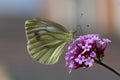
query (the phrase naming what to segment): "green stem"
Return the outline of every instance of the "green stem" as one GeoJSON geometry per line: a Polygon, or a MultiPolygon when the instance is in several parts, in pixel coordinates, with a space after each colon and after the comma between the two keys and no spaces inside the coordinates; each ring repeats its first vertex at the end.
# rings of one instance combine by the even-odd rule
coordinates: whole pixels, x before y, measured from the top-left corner
{"type": "Polygon", "coordinates": [[[113,68],[112,68],[104,63],[100,61],[95,59],[95,62],[103,66],[108,69],[114,73],[118,76],[120,77],[120,72],[119,72],[113,68]]]}

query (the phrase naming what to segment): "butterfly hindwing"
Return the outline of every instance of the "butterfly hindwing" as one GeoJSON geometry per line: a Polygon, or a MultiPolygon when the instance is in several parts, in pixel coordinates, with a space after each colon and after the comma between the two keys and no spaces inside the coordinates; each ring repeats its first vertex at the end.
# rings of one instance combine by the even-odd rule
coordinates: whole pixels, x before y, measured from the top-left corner
{"type": "Polygon", "coordinates": [[[67,45],[73,40],[73,34],[69,32],[61,25],[51,21],[37,18],[29,20],[28,19],[25,23],[25,28],[28,41],[27,46],[28,51],[32,58],[33,58],[39,62],[43,64],[52,64],[56,63],[61,55],[65,50],[67,45]]]}

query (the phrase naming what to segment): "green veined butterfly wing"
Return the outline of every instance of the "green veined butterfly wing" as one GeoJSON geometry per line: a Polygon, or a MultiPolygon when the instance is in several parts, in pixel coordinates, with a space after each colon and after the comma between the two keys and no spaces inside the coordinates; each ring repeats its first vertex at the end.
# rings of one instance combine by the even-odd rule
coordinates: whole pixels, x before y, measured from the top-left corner
{"type": "Polygon", "coordinates": [[[65,50],[67,45],[73,40],[73,35],[72,33],[67,31],[63,26],[54,22],[48,20],[37,18],[33,18],[35,19],[27,20],[25,23],[25,27],[27,39],[28,39],[27,46],[28,51],[32,58],[33,58],[39,62],[43,64],[52,64],[56,63],[61,55],[65,50]]]}

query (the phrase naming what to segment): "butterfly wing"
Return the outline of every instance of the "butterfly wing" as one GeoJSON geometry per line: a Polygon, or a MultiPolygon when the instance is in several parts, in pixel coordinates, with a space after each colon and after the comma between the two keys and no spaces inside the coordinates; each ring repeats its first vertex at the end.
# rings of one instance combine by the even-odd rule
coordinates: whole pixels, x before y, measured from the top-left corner
{"type": "Polygon", "coordinates": [[[32,58],[33,58],[39,62],[43,64],[53,64],[57,62],[61,54],[65,51],[66,47],[73,39],[73,34],[69,32],[61,25],[51,21],[37,18],[29,20],[28,19],[25,23],[25,25],[26,35],[28,40],[27,47],[28,51],[32,58]]]}

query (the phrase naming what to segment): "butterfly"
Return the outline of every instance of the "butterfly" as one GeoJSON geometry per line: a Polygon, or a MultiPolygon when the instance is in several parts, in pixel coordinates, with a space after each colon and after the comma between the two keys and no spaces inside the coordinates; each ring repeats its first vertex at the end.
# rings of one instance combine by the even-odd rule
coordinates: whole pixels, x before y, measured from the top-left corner
{"type": "Polygon", "coordinates": [[[60,57],[62,53],[64,53],[68,45],[72,42],[74,35],[74,31],[69,31],[63,26],[57,23],[46,19],[34,18],[35,19],[26,20],[25,24],[25,28],[27,40],[27,46],[28,52],[32,58],[39,62],[39,63],[44,64],[53,64],[57,62],[58,62],[59,58],[60,57]]]}

